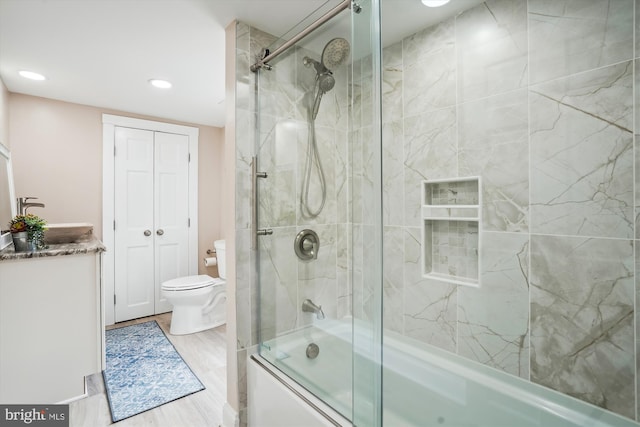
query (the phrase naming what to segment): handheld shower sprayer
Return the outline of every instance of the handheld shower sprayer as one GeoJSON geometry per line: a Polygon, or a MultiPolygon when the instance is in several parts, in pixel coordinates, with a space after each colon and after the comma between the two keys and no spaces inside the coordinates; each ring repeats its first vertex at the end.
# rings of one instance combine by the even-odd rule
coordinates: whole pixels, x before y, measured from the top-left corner
{"type": "Polygon", "coordinates": [[[332,72],[321,63],[307,56],[303,57],[303,63],[305,67],[309,68],[313,66],[316,71],[316,81],[314,89],[315,95],[314,101],[312,105],[312,117],[314,121],[317,116],[321,99],[323,94],[331,90],[335,85],[335,80],[332,74],[332,72]]]}
{"type": "Polygon", "coordinates": [[[316,79],[317,81],[317,87],[318,87],[315,98],[312,111],[312,117],[314,121],[317,116],[320,104],[321,99],[324,93],[328,92],[333,88],[335,84],[335,80],[331,72],[328,70],[320,74],[318,74],[316,79]]]}
{"type": "Polygon", "coordinates": [[[323,50],[320,62],[307,56],[303,57],[303,65],[308,68],[314,67],[316,74],[316,79],[313,91],[315,95],[309,111],[309,141],[300,202],[302,214],[310,219],[318,216],[324,207],[326,200],[326,186],[324,172],[320,159],[316,140],[315,123],[323,95],[335,87],[335,79],[331,70],[337,68],[347,60],[350,50],[349,42],[343,38],[334,38],[327,43],[323,50]],[[317,167],[322,195],[320,206],[316,209],[311,208],[309,202],[309,190],[313,164],[317,167]]]}

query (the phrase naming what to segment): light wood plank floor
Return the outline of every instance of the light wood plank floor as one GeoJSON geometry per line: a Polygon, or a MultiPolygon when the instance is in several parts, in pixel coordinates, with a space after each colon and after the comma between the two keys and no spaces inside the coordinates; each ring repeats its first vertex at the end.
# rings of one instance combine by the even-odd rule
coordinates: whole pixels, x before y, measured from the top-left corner
{"type": "MultiPolygon", "coordinates": [[[[226,400],[226,353],[225,326],[189,335],[175,336],[169,334],[171,312],[165,314],[119,323],[107,329],[153,320],[156,320],[182,357],[203,384],[206,389],[116,423],[116,427],[133,427],[142,426],[173,427],[179,426],[192,427],[219,427],[222,423],[222,408],[226,400]]],[[[89,397],[70,403],[70,427],[100,427],[112,424],[108,403],[101,372],[87,378],[89,397]]]]}

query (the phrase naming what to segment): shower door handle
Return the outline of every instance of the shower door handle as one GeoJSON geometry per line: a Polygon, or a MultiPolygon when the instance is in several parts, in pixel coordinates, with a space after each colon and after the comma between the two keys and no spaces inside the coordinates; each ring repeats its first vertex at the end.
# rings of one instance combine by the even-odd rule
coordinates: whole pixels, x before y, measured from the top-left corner
{"type": "Polygon", "coordinates": [[[257,157],[253,155],[251,163],[251,242],[251,249],[257,249],[257,239],[259,235],[268,235],[272,234],[272,230],[268,229],[264,229],[258,230],[258,203],[257,199],[258,195],[258,191],[257,178],[267,178],[267,172],[257,172],[257,157]]]}

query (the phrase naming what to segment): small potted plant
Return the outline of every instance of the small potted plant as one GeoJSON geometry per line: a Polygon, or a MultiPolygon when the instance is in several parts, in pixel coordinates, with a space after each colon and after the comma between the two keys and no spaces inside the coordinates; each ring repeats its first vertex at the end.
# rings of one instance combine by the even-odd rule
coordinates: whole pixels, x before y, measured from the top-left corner
{"type": "Polygon", "coordinates": [[[33,251],[44,248],[44,232],[46,228],[46,221],[34,214],[26,214],[22,215],[17,215],[10,221],[9,226],[12,235],[15,251],[33,251]]]}

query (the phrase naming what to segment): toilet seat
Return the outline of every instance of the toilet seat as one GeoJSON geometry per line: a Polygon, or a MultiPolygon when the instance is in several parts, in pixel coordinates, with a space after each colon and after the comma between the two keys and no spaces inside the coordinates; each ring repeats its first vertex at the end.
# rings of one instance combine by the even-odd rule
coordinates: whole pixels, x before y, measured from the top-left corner
{"type": "Polygon", "coordinates": [[[180,277],[162,283],[162,290],[169,291],[184,291],[198,289],[214,285],[218,283],[222,283],[225,281],[219,278],[214,278],[207,275],[196,275],[192,276],[180,277]]]}

